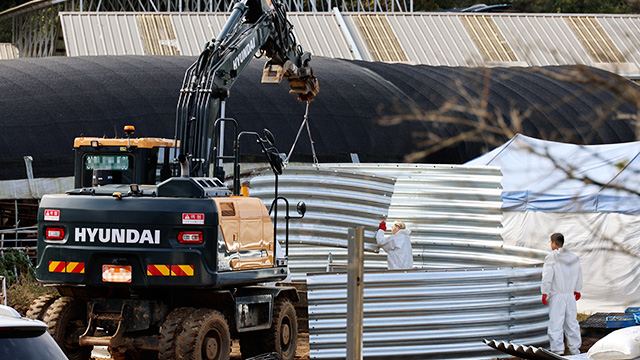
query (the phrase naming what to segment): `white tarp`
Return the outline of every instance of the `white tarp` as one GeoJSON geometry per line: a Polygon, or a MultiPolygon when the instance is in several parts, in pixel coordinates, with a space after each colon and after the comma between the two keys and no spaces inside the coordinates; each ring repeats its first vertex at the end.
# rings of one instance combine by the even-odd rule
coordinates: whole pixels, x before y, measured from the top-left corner
{"type": "Polygon", "coordinates": [[[500,166],[503,174],[503,208],[511,210],[566,211],[640,213],[640,141],[627,143],[584,146],[540,140],[519,134],[506,143],[488,153],[470,161],[465,165],[489,165],[500,166]]]}
{"type": "Polygon", "coordinates": [[[62,177],[60,178],[42,178],[28,179],[6,180],[0,181],[0,199],[40,199],[44,194],[59,193],[63,193],[74,188],[74,177],[62,177]]]}

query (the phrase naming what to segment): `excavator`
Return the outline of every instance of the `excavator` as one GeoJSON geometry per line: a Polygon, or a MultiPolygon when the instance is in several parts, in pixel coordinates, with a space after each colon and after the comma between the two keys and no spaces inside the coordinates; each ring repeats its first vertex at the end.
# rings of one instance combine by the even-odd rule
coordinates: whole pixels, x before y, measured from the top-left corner
{"type": "MultiPolygon", "coordinates": [[[[308,105],[319,92],[318,81],[310,65],[311,55],[298,45],[281,4],[271,0],[241,0],[236,2],[226,24],[218,36],[207,44],[195,63],[186,71],[177,106],[175,139],[133,138],[134,127],[125,127],[126,138],[102,138],[82,137],[75,140],[75,188],[63,194],[43,195],[38,212],[38,254],[35,277],[44,285],[55,287],[60,295],[43,295],[30,304],[27,316],[47,322],[50,333],[71,360],[90,359],[93,346],[107,346],[113,359],[229,359],[232,341],[238,340],[243,359],[269,354],[289,360],[294,358],[297,345],[297,319],[294,304],[299,298],[295,287],[266,285],[287,278],[288,232],[284,239],[286,251],[279,251],[276,237],[277,201],[285,198],[277,195],[277,177],[283,172],[283,162],[275,146],[275,138],[271,132],[241,131],[237,120],[225,116],[225,102],[236,79],[257,53],[268,58],[263,71],[263,83],[279,83],[284,77],[290,85],[290,92],[308,105]],[[248,196],[240,184],[241,145],[248,141],[257,144],[275,176],[274,221],[262,200],[248,196]],[[228,186],[223,164],[233,162],[232,184],[228,186]],[[224,148],[227,137],[233,140],[232,148],[224,148]]],[[[307,208],[302,201],[297,207],[300,219],[307,208]]],[[[297,217],[288,215],[288,200],[286,222],[297,217]]]]}

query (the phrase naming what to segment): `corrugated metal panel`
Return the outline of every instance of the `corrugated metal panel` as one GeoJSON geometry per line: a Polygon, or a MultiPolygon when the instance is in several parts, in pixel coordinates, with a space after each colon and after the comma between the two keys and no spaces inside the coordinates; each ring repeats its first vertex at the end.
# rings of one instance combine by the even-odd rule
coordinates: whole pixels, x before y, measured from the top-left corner
{"type": "Polygon", "coordinates": [[[8,60],[9,59],[17,59],[19,56],[18,50],[13,44],[9,43],[0,43],[0,59],[8,60]]]}
{"type": "Polygon", "coordinates": [[[482,54],[486,62],[516,62],[518,59],[491,17],[487,16],[462,16],[461,19],[482,54]]]}
{"type": "Polygon", "coordinates": [[[137,17],[145,50],[145,55],[180,55],[174,29],[169,16],[165,14],[138,14],[137,17]]]}
{"type": "Polygon", "coordinates": [[[372,56],[374,61],[395,62],[407,62],[407,57],[395,34],[385,16],[381,14],[360,14],[356,15],[352,15],[372,56]]]}
{"type": "Polygon", "coordinates": [[[565,17],[565,19],[578,38],[594,60],[595,62],[606,63],[622,63],[627,61],[606,33],[603,27],[598,23],[594,17],[589,16],[587,17],[565,17]]]}
{"type": "MultiPolygon", "coordinates": [[[[540,303],[539,294],[542,267],[506,268],[426,271],[422,270],[398,271],[380,273],[364,272],[364,287],[363,356],[368,359],[406,358],[411,359],[487,359],[497,357],[500,353],[484,344],[482,340],[488,337],[529,344],[542,344],[547,342],[548,309],[540,303]]],[[[347,274],[310,274],[307,281],[309,302],[310,354],[312,359],[344,359],[346,354],[346,316],[347,274]]]]}
{"type": "Polygon", "coordinates": [[[437,66],[482,66],[486,64],[479,49],[461,19],[461,15],[440,13],[438,14],[390,14],[386,15],[400,43],[405,50],[409,63],[422,64],[437,66]]]}
{"type": "MultiPolygon", "coordinates": [[[[177,13],[159,14],[137,13],[61,13],[65,42],[69,56],[98,55],[141,55],[148,54],[198,56],[206,43],[216,37],[228,19],[229,13],[177,13]]],[[[294,27],[294,34],[303,48],[316,56],[353,59],[351,51],[332,14],[322,14],[292,13],[287,15],[294,27]]]]}
{"type": "Polygon", "coordinates": [[[565,21],[559,16],[549,15],[543,16],[528,14],[521,16],[495,16],[494,20],[519,58],[529,66],[539,66],[573,64],[583,64],[588,65],[593,63],[586,50],[580,43],[565,21]]]}
{"type": "Polygon", "coordinates": [[[484,343],[491,347],[511,355],[526,359],[535,360],[548,360],[567,359],[567,358],[553,353],[546,349],[533,346],[515,344],[502,341],[490,340],[484,339],[484,343]]]}
{"type": "MultiPolygon", "coordinates": [[[[342,13],[347,29],[364,60],[404,61],[435,66],[541,66],[581,64],[600,67],[627,76],[640,76],[640,50],[637,45],[640,41],[640,16],[540,14],[509,14],[403,13],[393,13],[362,15],[357,13],[342,13]],[[485,45],[478,47],[462,19],[468,23],[482,20],[491,22],[480,28],[492,29],[489,34],[501,34],[504,38],[492,38],[493,48],[502,47],[500,52],[507,57],[489,57],[485,60],[480,49],[485,45]],[[591,50],[612,56],[612,62],[598,62],[609,58],[592,58],[584,44],[602,45],[577,35],[564,18],[576,23],[588,24],[590,34],[600,36],[609,45],[605,48],[591,50]],[[382,27],[370,32],[372,25],[356,24],[364,19],[382,27]]],[[[68,54],[72,56],[85,55],[103,55],[144,54],[140,31],[134,18],[135,13],[63,13],[63,27],[68,54]]],[[[294,32],[302,47],[319,56],[353,59],[349,46],[332,13],[291,13],[287,15],[294,26],[294,32]]],[[[215,37],[226,21],[228,13],[169,13],[182,55],[197,56],[205,43],[215,37]]],[[[491,47],[484,47],[487,56],[491,47]]]]}
{"type": "Polygon", "coordinates": [[[65,44],[68,56],[125,55],[145,55],[144,47],[137,19],[135,14],[117,13],[70,13],[60,13],[61,21],[65,44]]]}
{"type": "MultiPolygon", "coordinates": [[[[634,65],[640,64],[640,49],[637,44],[640,44],[640,22],[637,16],[610,16],[598,16],[597,19],[600,24],[604,29],[613,42],[622,53],[626,57],[628,61],[634,65]]],[[[637,65],[635,71],[637,71],[637,65]]],[[[621,72],[620,70],[616,72],[621,72]]]]}
{"type": "Polygon", "coordinates": [[[175,30],[179,48],[182,55],[189,56],[198,56],[204,48],[205,44],[211,40],[216,38],[219,33],[228,19],[230,13],[173,13],[171,19],[175,30]]]}
{"type": "Polygon", "coordinates": [[[287,16],[289,20],[294,26],[294,34],[298,43],[302,45],[305,51],[309,51],[315,56],[322,56],[332,58],[354,59],[354,54],[350,51],[349,46],[333,14],[329,13],[289,13],[287,16]]]}
{"type": "MultiPolygon", "coordinates": [[[[375,248],[375,231],[384,214],[388,214],[388,221],[403,220],[412,231],[414,266],[420,268],[448,268],[484,266],[488,263],[513,266],[528,265],[539,262],[543,257],[540,253],[526,249],[503,247],[501,235],[501,175],[497,167],[409,164],[323,164],[317,169],[311,166],[301,167],[289,167],[279,179],[279,194],[288,198],[292,207],[299,201],[305,201],[308,211],[304,219],[290,221],[290,264],[294,280],[304,280],[307,272],[325,271],[329,252],[337,264],[347,264],[347,229],[359,226],[365,226],[365,242],[370,250],[375,248]]],[[[273,198],[274,177],[268,170],[253,172],[250,182],[250,193],[270,205],[273,198]]],[[[367,252],[365,262],[367,269],[386,269],[386,255],[367,252]]],[[[284,215],[281,210],[278,217],[279,238],[284,239],[284,215]]]]}

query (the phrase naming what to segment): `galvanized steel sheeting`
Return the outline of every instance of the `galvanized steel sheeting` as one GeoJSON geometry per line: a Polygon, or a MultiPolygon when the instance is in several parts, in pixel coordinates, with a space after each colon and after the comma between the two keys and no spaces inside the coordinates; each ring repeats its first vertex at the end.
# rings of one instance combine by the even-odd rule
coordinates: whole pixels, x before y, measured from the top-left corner
{"type": "MultiPolygon", "coordinates": [[[[498,168],[454,165],[394,164],[323,164],[317,168],[313,166],[290,166],[279,178],[279,195],[288,198],[294,216],[297,201],[305,201],[308,211],[302,220],[290,220],[290,265],[294,280],[303,280],[308,272],[326,271],[329,252],[336,264],[347,264],[347,229],[359,226],[365,226],[365,249],[375,249],[375,232],[384,215],[388,215],[387,221],[403,220],[412,231],[414,266],[418,268],[452,268],[478,266],[518,266],[538,263],[543,257],[540,252],[513,247],[504,247],[501,239],[502,225],[500,173],[498,168]]],[[[269,207],[273,198],[274,177],[267,169],[252,171],[247,177],[251,196],[260,197],[269,207]]],[[[366,269],[386,269],[386,255],[367,252],[365,256],[366,269]]],[[[284,203],[280,202],[278,217],[279,238],[284,239],[284,203]]]]}
{"type": "MultiPolygon", "coordinates": [[[[364,316],[363,353],[365,358],[444,359],[492,359],[501,354],[482,343],[484,338],[497,338],[527,344],[544,344],[547,340],[546,332],[548,316],[547,309],[540,302],[539,292],[541,267],[507,268],[424,271],[420,270],[364,273],[364,316]]],[[[340,359],[346,356],[346,274],[312,274],[307,278],[309,303],[310,353],[312,359],[340,359]]]]}
{"type": "MultiPolygon", "coordinates": [[[[415,270],[405,271],[378,272],[386,267],[386,255],[365,252],[364,356],[368,358],[449,359],[484,359],[496,357],[500,354],[483,344],[483,338],[496,338],[530,344],[546,343],[547,310],[540,302],[541,263],[545,253],[536,250],[504,246],[501,237],[501,176],[499,168],[453,165],[395,164],[323,164],[319,166],[289,166],[279,178],[279,196],[288,197],[292,210],[298,201],[306,201],[308,212],[303,219],[290,221],[290,265],[293,280],[307,281],[308,287],[311,359],[337,359],[346,357],[346,314],[347,274],[325,273],[329,252],[338,267],[333,271],[344,271],[347,260],[346,240],[349,227],[365,226],[365,244],[371,249],[375,245],[374,235],[383,214],[388,214],[388,221],[403,220],[413,232],[411,236],[415,270]]],[[[268,206],[273,198],[274,177],[267,169],[247,171],[245,178],[250,183],[250,195],[262,198],[268,206]]],[[[280,206],[278,217],[278,235],[281,240],[284,234],[284,207],[280,206]]]]}

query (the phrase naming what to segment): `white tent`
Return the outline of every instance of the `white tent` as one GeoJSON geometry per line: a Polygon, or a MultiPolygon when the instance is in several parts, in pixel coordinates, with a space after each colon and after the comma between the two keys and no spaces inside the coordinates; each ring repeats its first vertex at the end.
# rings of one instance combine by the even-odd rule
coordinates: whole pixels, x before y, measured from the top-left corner
{"type": "Polygon", "coordinates": [[[640,142],[583,146],[545,141],[519,135],[483,156],[466,163],[470,165],[500,165],[503,175],[503,237],[506,244],[545,250],[549,250],[549,234],[559,231],[565,235],[566,247],[580,256],[584,277],[583,299],[578,302],[579,311],[589,313],[599,311],[610,312],[623,310],[629,306],[640,306],[640,158],[640,142]]]}

